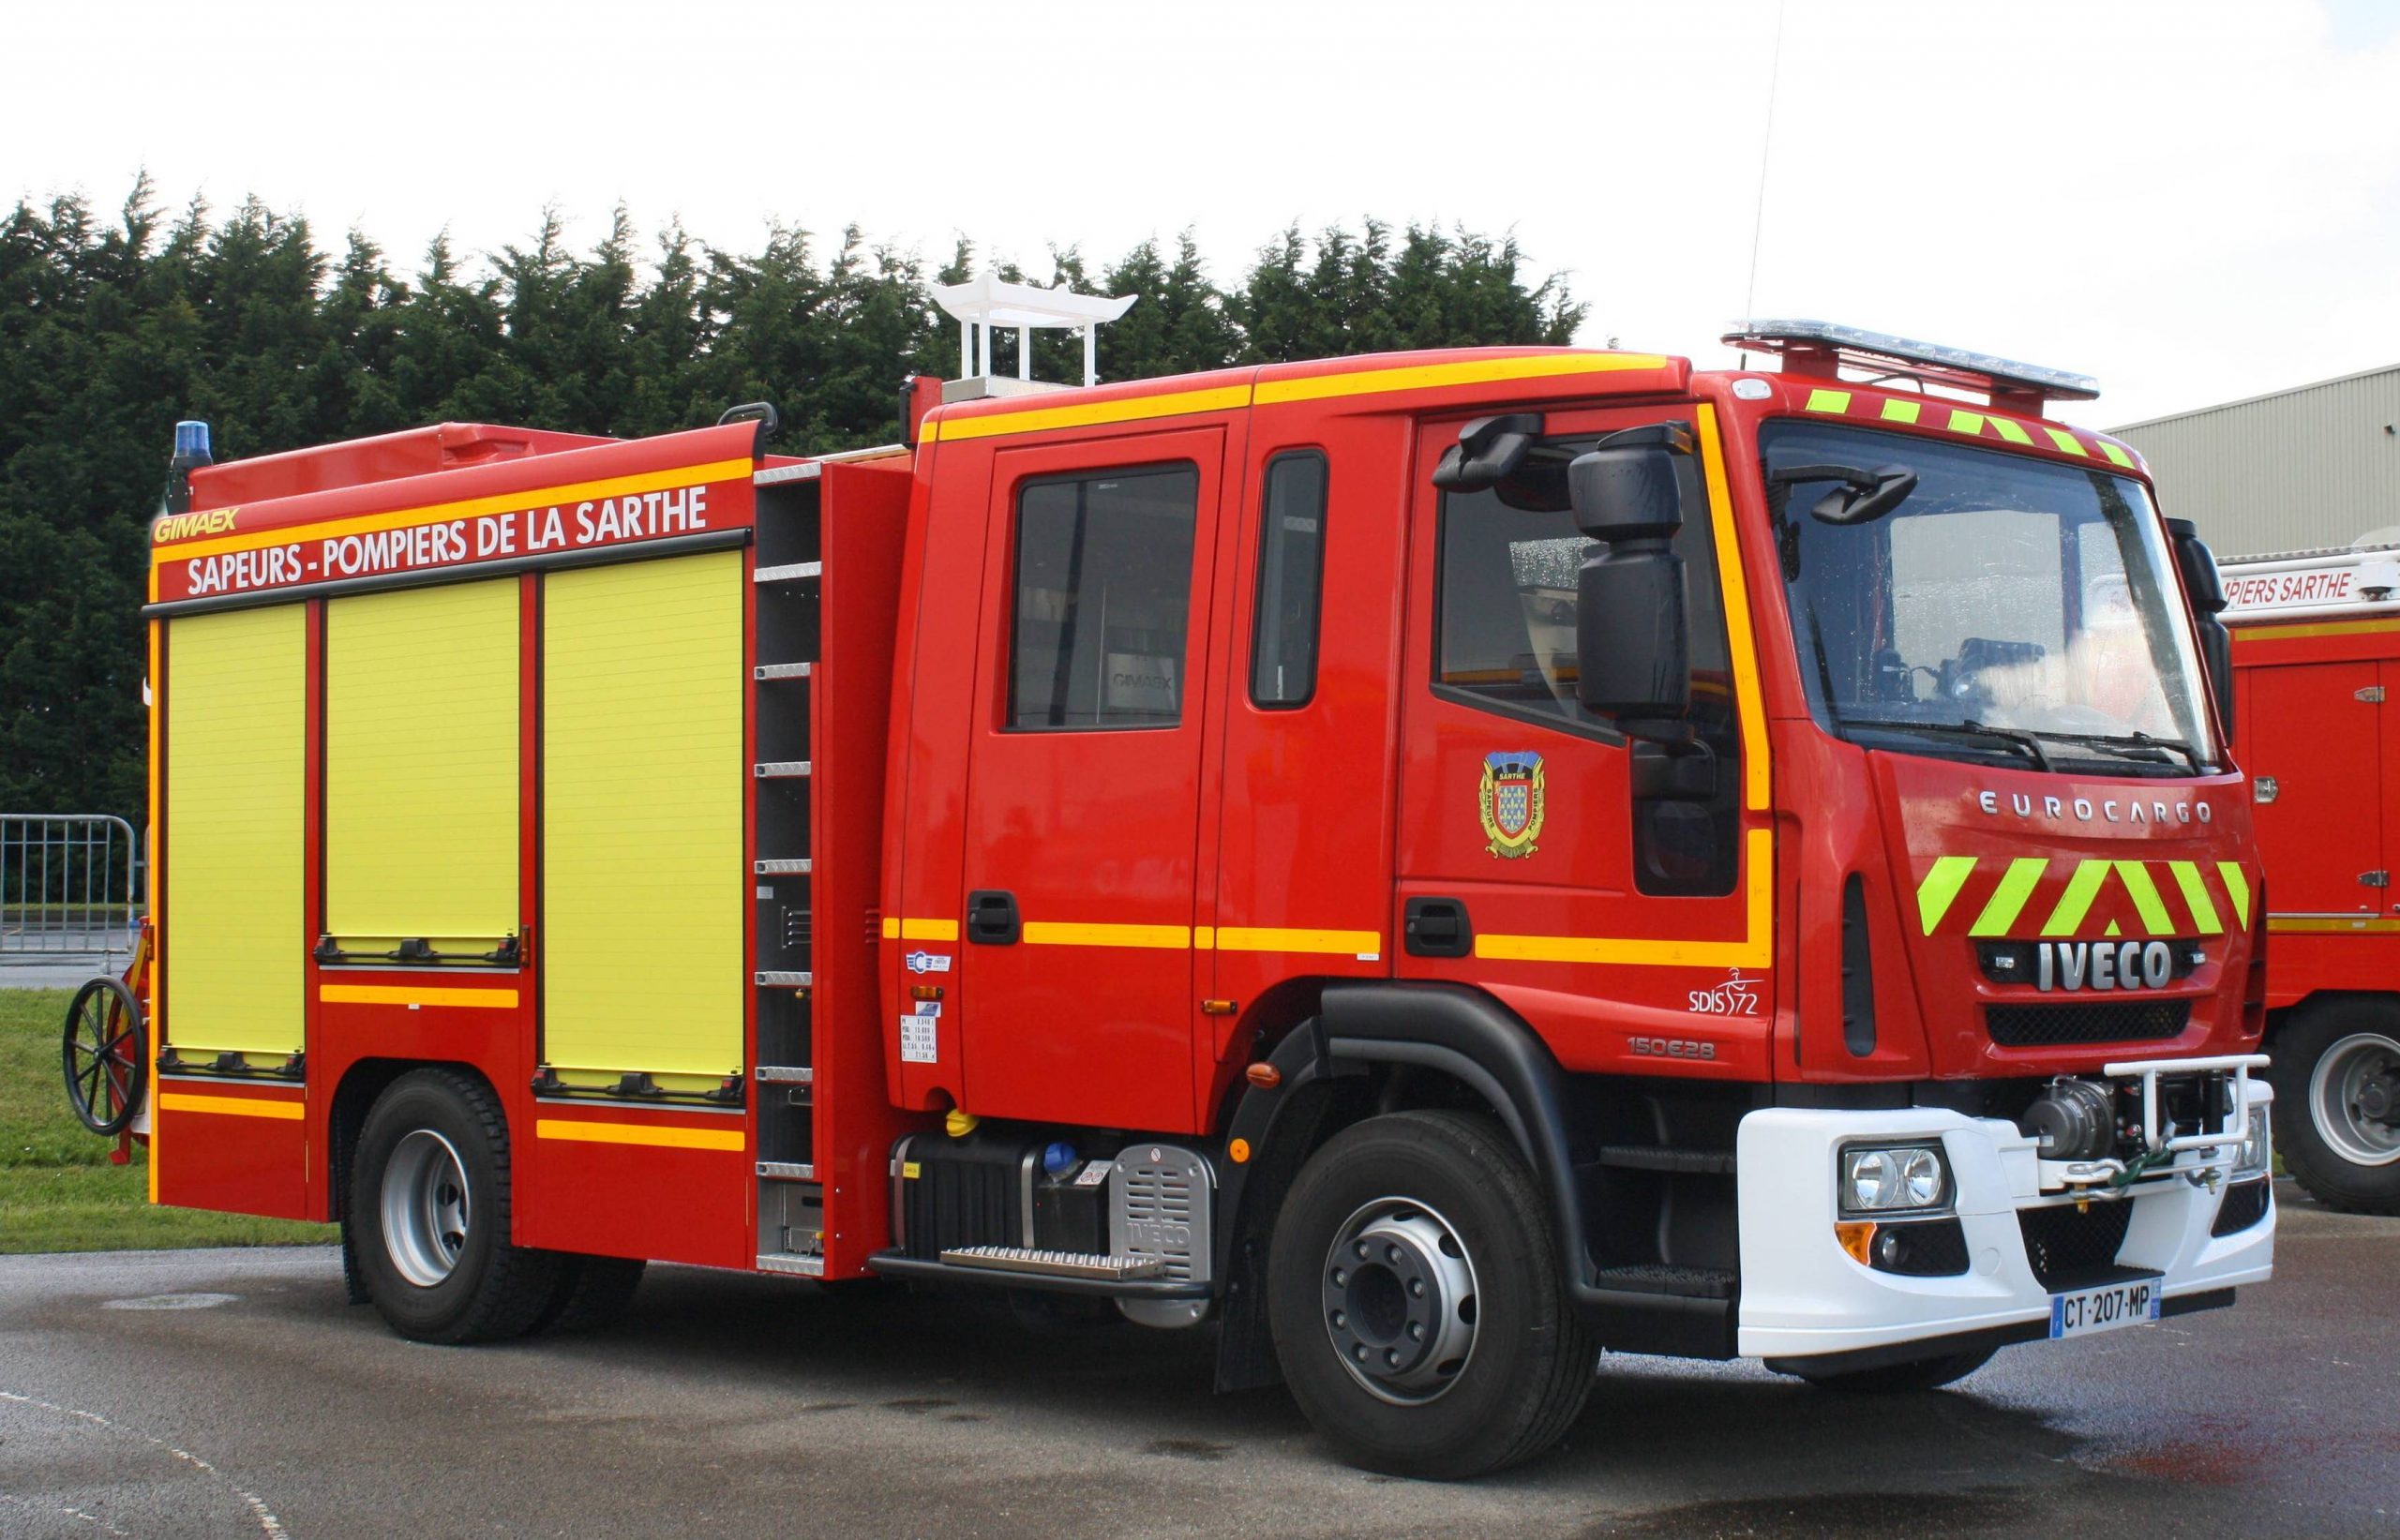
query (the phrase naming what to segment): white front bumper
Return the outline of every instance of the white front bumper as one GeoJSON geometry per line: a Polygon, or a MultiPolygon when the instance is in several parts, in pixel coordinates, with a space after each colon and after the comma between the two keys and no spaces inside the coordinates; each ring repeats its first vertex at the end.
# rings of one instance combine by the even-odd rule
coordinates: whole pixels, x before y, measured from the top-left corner
{"type": "MultiPolygon", "coordinates": [[[[1792,1357],[1858,1350],[2048,1320],[2050,1297],[2032,1271],[2018,1219],[2018,1209],[2058,1200],[2040,1192],[2034,1146],[2012,1123],[1943,1110],[1829,1111],[1778,1108],[1746,1114],[1737,1136],[1741,1280],[1737,1351],[1746,1356],[1792,1357]],[[1849,1141],[1939,1137],[1955,1178],[1957,1213],[1966,1238],[1970,1270],[1956,1277],[1923,1278],[1876,1271],[1853,1260],[1838,1243],[1838,1148],[1849,1141]]],[[[2119,1263],[2160,1273],[2164,1299],[2261,1281],[2271,1277],[2275,1215],[2223,1239],[2210,1234],[2225,1186],[2211,1191],[2179,1176],[2141,1183],[2131,1199],[2093,1199],[2135,1205],[2119,1263]]]]}

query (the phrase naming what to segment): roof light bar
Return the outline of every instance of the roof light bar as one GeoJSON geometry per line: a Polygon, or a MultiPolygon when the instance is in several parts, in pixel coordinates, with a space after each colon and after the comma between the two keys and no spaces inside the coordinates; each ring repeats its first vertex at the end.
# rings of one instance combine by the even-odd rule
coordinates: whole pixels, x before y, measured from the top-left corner
{"type": "Polygon", "coordinates": [[[2042,400],[2088,400],[2098,396],[2099,385],[2094,378],[1978,352],[1812,320],[1775,319],[1739,321],[1721,337],[1726,345],[1780,355],[1791,373],[1838,379],[1840,366],[1908,377],[2024,402],[2030,401],[2037,412],[2042,400]]]}

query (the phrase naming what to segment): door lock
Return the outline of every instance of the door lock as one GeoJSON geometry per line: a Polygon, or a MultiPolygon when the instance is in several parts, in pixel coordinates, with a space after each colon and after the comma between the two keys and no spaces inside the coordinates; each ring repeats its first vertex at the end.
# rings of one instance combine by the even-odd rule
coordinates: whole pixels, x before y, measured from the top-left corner
{"type": "Polygon", "coordinates": [[[1474,935],[1465,905],[1460,899],[1442,897],[1422,897],[1406,900],[1403,914],[1404,949],[1412,955],[1431,957],[1463,957],[1471,954],[1474,935]]]}

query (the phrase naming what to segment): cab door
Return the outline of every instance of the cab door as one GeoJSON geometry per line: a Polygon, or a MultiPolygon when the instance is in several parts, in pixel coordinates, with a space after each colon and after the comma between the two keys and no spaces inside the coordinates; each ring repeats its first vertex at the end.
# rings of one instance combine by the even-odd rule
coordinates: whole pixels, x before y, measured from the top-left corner
{"type": "MultiPolygon", "coordinates": [[[[1572,1068],[1608,1068],[1671,1054],[1671,1072],[1766,1077],[1771,926],[1763,910],[1771,847],[1762,778],[1755,778],[1756,683],[1747,657],[1728,645],[1726,563],[1739,584],[1713,419],[1702,404],[1548,413],[1545,442],[1572,455],[1610,432],[1668,419],[1694,429],[1697,450],[1682,460],[1685,520],[1674,549],[1684,559],[1690,635],[1694,751],[1674,760],[1583,709],[1577,695],[1577,572],[1592,548],[1568,512],[1521,493],[1414,491],[1399,850],[1400,974],[1476,982],[1520,1009],[1572,1068]]],[[[1460,431],[1452,420],[1427,425],[1417,460],[1431,469],[1460,431]]]]}
{"type": "Polygon", "coordinates": [[[1000,452],[996,457],[986,561],[982,653],[971,735],[959,947],[963,1106],[972,1114],[1181,1132],[1193,1127],[1192,1035],[1198,1019],[1192,967],[1207,631],[1224,429],[1208,428],[1000,452]]]}

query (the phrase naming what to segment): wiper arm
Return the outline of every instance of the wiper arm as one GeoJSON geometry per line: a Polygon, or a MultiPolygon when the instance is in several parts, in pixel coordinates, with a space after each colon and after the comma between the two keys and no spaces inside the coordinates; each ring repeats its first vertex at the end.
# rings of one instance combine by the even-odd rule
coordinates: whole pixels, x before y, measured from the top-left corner
{"type": "Polygon", "coordinates": [[[2196,773],[2200,768],[2200,760],[2196,749],[2186,741],[2175,739],[2160,738],[2138,730],[2126,735],[2085,734],[2043,731],[2040,736],[2055,740],[2113,749],[2128,757],[2143,758],[2159,763],[2169,763],[2164,755],[2170,751],[2182,755],[2196,773]]]}
{"type": "Polygon", "coordinates": [[[1845,727],[1864,727],[1953,736],[1969,734],[1992,740],[2023,752],[2044,771],[2050,771],[2053,767],[2039,740],[2032,734],[1986,725],[1971,720],[1955,723],[1946,722],[1843,717],[1839,719],[1845,727]]]}

